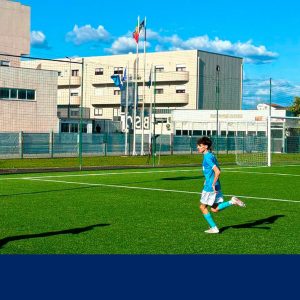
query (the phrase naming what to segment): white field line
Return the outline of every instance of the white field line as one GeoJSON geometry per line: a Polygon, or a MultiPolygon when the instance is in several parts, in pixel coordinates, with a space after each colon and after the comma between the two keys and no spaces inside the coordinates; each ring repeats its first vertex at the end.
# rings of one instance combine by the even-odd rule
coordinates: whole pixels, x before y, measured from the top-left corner
{"type": "MultiPolygon", "coordinates": [[[[100,173],[78,174],[68,174],[58,175],[40,176],[28,177],[6,178],[0,178],[0,182],[2,180],[13,180],[17,179],[21,180],[26,179],[33,179],[54,178],[79,177],[94,176],[103,176],[118,175],[139,174],[163,173],[168,173],[189,172],[202,172],[202,170],[200,164],[198,169],[166,170],[143,171],[123,172],[114,172],[100,173]]],[[[237,170],[240,169],[235,167],[231,168],[222,168],[222,171],[229,172],[236,172],[248,174],[264,174],[268,175],[289,176],[300,176],[300,175],[291,174],[273,173],[251,172],[244,172],[241,170],[249,168],[251,169],[254,168],[268,168],[266,167],[261,167],[263,166],[255,167],[251,166],[253,167],[240,167],[241,171],[237,170]]]]}
{"type": "MultiPolygon", "coordinates": [[[[202,194],[198,192],[186,191],[178,190],[162,189],[156,188],[138,187],[134,186],[114,185],[109,184],[93,183],[87,183],[57,180],[53,180],[47,179],[46,180],[37,178],[26,178],[26,180],[38,181],[47,182],[61,183],[68,184],[82,185],[89,186],[99,186],[117,188],[130,189],[141,190],[154,191],[167,192],[178,193],[191,194],[195,194],[199,195],[202,194]]],[[[300,203],[300,201],[299,201],[284,199],[269,198],[255,197],[250,196],[234,195],[240,198],[253,199],[257,199],[264,200],[281,202],[300,203]]],[[[223,195],[226,196],[235,196],[233,195],[223,195]]]]}
{"type": "Polygon", "coordinates": [[[287,176],[300,177],[300,174],[290,174],[280,173],[264,172],[255,172],[249,171],[251,172],[246,172],[235,170],[227,170],[224,172],[232,173],[236,173],[251,174],[268,175],[283,176],[287,176]]]}

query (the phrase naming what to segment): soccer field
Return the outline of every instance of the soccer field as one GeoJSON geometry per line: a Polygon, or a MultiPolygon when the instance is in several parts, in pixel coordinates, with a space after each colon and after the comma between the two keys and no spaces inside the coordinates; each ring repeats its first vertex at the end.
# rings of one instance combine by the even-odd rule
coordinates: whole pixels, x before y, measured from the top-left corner
{"type": "Polygon", "coordinates": [[[210,235],[204,233],[208,226],[199,210],[199,199],[204,180],[200,168],[163,168],[131,170],[107,170],[88,172],[0,175],[0,254],[300,254],[300,166],[253,167],[249,168],[223,167],[221,177],[222,188],[226,201],[233,195],[239,196],[246,204],[247,208],[231,207],[213,216],[220,230],[220,234],[210,235]]]}

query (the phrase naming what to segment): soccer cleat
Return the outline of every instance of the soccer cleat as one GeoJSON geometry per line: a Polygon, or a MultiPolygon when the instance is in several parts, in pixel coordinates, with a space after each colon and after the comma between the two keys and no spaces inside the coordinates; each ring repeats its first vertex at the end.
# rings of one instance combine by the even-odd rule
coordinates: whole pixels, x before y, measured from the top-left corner
{"type": "Polygon", "coordinates": [[[215,234],[219,233],[219,229],[217,227],[213,227],[205,231],[205,233],[215,234]]]}
{"type": "Polygon", "coordinates": [[[231,199],[231,203],[234,205],[242,207],[246,207],[246,204],[242,201],[236,197],[234,195],[231,199]]]}

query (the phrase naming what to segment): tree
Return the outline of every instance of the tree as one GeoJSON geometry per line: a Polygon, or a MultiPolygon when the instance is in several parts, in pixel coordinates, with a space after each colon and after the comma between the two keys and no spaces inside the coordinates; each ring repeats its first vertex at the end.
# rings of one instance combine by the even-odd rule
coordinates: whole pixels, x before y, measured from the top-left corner
{"type": "Polygon", "coordinates": [[[293,105],[292,105],[290,109],[296,116],[300,116],[300,97],[296,96],[294,99],[293,105]]]}

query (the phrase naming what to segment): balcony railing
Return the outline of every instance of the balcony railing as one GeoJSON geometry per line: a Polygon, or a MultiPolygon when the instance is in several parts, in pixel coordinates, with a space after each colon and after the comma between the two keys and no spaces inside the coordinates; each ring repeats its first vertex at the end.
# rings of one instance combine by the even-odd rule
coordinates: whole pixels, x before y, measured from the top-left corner
{"type": "MultiPolygon", "coordinates": [[[[189,81],[189,72],[187,71],[180,71],[176,72],[156,72],[156,81],[159,82],[185,82],[189,81]]],[[[111,78],[111,75],[103,74],[105,75],[93,75],[91,78],[92,84],[94,85],[109,84],[113,84],[113,82],[111,78]]],[[[143,81],[143,74],[139,74],[138,78],[138,82],[141,84],[143,81]]],[[[129,77],[130,82],[135,81],[133,80],[135,79],[130,76],[129,77]]],[[[146,83],[149,79],[149,75],[146,75],[146,83]]]]}
{"type": "Polygon", "coordinates": [[[111,104],[116,105],[116,104],[120,105],[121,100],[121,96],[119,95],[106,95],[104,96],[91,96],[91,104],[94,105],[100,105],[98,104],[105,105],[109,105],[111,104]]]}
{"type": "Polygon", "coordinates": [[[64,97],[59,97],[58,100],[58,105],[69,105],[69,101],[70,101],[70,105],[80,105],[81,101],[81,96],[72,96],[71,95],[70,100],[68,96],[62,96],[64,97]]]}
{"type": "Polygon", "coordinates": [[[189,72],[187,71],[181,71],[179,72],[156,72],[156,81],[159,82],[173,82],[175,81],[180,82],[184,82],[189,81],[189,72]]]}
{"type": "MultiPolygon", "coordinates": [[[[69,117],[69,118],[74,119],[80,119],[80,110],[79,106],[78,108],[69,107],[71,108],[65,107],[58,107],[57,110],[57,115],[59,119],[65,119],[69,117]]],[[[83,109],[82,107],[82,118],[85,119],[89,119],[90,117],[90,108],[88,108],[84,107],[83,109]]]]}
{"type": "MultiPolygon", "coordinates": [[[[173,94],[156,94],[155,96],[155,100],[156,104],[186,104],[184,105],[188,104],[189,100],[189,94],[187,93],[175,93],[173,94]]],[[[149,99],[148,101],[147,97],[145,103],[149,103],[149,99]]]]}
{"type": "Polygon", "coordinates": [[[59,76],[58,79],[58,86],[80,86],[81,84],[81,76],[72,76],[69,78],[68,76],[64,77],[59,76]]]}

